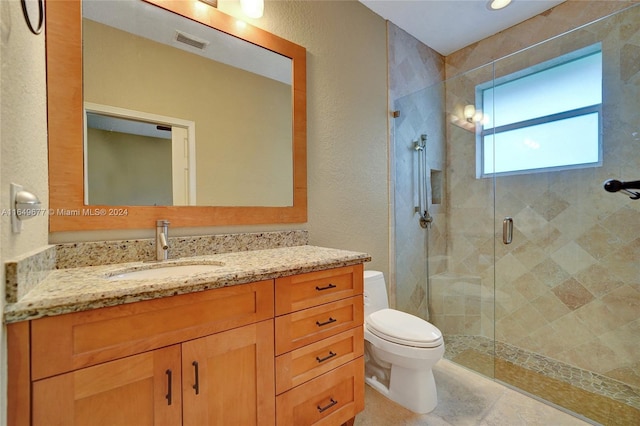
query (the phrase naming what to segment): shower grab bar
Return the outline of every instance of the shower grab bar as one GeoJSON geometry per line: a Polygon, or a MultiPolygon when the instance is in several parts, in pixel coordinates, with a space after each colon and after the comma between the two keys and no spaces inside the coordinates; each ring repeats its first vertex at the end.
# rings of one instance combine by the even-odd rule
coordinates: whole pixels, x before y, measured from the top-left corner
{"type": "Polygon", "coordinates": [[[632,181],[624,182],[613,179],[610,179],[604,182],[604,189],[608,192],[614,193],[620,191],[628,195],[631,199],[636,200],[640,199],[640,192],[630,191],[630,189],[640,189],[640,181],[632,181]]]}
{"type": "Polygon", "coordinates": [[[419,223],[422,228],[430,227],[433,219],[428,210],[428,199],[427,176],[427,169],[426,146],[427,136],[426,134],[422,134],[419,141],[418,140],[413,142],[413,148],[417,153],[418,157],[417,178],[418,204],[415,209],[419,214],[419,223]]]}

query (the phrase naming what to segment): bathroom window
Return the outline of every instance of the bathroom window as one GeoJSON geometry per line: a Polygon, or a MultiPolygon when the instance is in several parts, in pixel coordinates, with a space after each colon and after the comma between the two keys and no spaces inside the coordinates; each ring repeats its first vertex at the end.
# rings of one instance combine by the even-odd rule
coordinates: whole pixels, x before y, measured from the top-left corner
{"type": "Polygon", "coordinates": [[[481,125],[477,134],[477,177],[518,174],[598,166],[602,163],[601,131],[602,77],[602,55],[601,46],[599,43],[476,87],[476,110],[480,109],[482,113],[475,116],[481,125]]]}

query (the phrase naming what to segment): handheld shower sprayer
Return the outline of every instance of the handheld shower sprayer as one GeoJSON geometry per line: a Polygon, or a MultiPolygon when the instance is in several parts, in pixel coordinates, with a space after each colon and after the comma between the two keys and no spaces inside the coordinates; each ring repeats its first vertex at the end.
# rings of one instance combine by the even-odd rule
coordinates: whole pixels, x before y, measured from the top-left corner
{"type": "Polygon", "coordinates": [[[610,179],[604,182],[604,189],[608,192],[614,193],[620,191],[628,195],[631,199],[636,200],[640,199],[640,192],[630,191],[630,189],[636,189],[640,190],[640,181],[634,181],[622,182],[614,179],[610,179]]]}
{"type": "Polygon", "coordinates": [[[427,135],[422,133],[419,140],[415,140],[413,143],[413,149],[418,153],[417,164],[417,176],[418,206],[415,207],[415,212],[419,213],[419,223],[422,229],[426,229],[432,224],[433,218],[430,214],[428,208],[428,181],[427,174],[429,171],[427,164],[427,156],[426,149],[427,135]]]}

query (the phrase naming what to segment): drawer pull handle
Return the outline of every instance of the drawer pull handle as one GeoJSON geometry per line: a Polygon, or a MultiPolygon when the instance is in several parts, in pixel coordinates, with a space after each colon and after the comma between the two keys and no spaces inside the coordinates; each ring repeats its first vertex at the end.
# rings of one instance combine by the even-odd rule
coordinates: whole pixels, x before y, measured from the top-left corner
{"type": "Polygon", "coordinates": [[[198,395],[199,393],[199,366],[197,361],[193,361],[192,365],[194,366],[195,378],[195,384],[192,386],[195,391],[195,394],[198,395]]]}
{"type": "Polygon", "coordinates": [[[321,291],[330,289],[338,287],[335,284],[331,283],[328,284],[328,285],[324,287],[320,287],[316,286],[315,288],[317,291],[321,291]]]}
{"type": "Polygon", "coordinates": [[[323,407],[317,406],[318,411],[321,413],[327,410],[337,404],[338,402],[332,398],[330,398],[330,403],[327,405],[323,407]]]}
{"type": "Polygon", "coordinates": [[[329,319],[327,321],[323,322],[316,321],[316,325],[320,327],[330,324],[337,321],[337,320],[331,317],[329,317],[329,319]]]}
{"type": "Polygon", "coordinates": [[[169,406],[172,405],[172,371],[168,368],[166,371],[168,387],[168,392],[166,396],[167,401],[169,406]]]}
{"type": "Polygon", "coordinates": [[[329,351],[329,355],[323,358],[317,357],[316,356],[316,360],[319,362],[317,363],[321,363],[330,359],[336,356],[338,354],[331,352],[333,351],[329,351]]]}

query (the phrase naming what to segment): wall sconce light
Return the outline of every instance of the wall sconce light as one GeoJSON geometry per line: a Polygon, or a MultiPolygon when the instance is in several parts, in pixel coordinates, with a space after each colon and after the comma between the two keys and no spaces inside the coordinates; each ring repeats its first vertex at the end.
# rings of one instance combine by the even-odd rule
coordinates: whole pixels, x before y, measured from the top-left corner
{"type": "Polygon", "coordinates": [[[243,12],[249,17],[255,19],[263,17],[264,5],[264,0],[240,0],[240,4],[243,12]]]}
{"type": "Polygon", "coordinates": [[[467,122],[472,123],[474,120],[476,114],[476,110],[474,105],[469,104],[464,107],[463,114],[467,122]]]}
{"type": "Polygon", "coordinates": [[[217,5],[218,1],[216,0],[198,0],[209,5],[213,7],[217,8],[217,5]]]}
{"type": "Polygon", "coordinates": [[[41,203],[37,196],[34,194],[24,190],[22,186],[11,182],[10,191],[11,203],[13,204],[11,212],[11,221],[13,233],[20,233],[22,229],[22,221],[35,217],[42,214],[41,203]]]}
{"type": "Polygon", "coordinates": [[[481,110],[476,110],[474,105],[469,104],[464,107],[463,111],[463,115],[466,121],[472,124],[479,123],[483,123],[487,117],[483,114],[481,110]]]}

